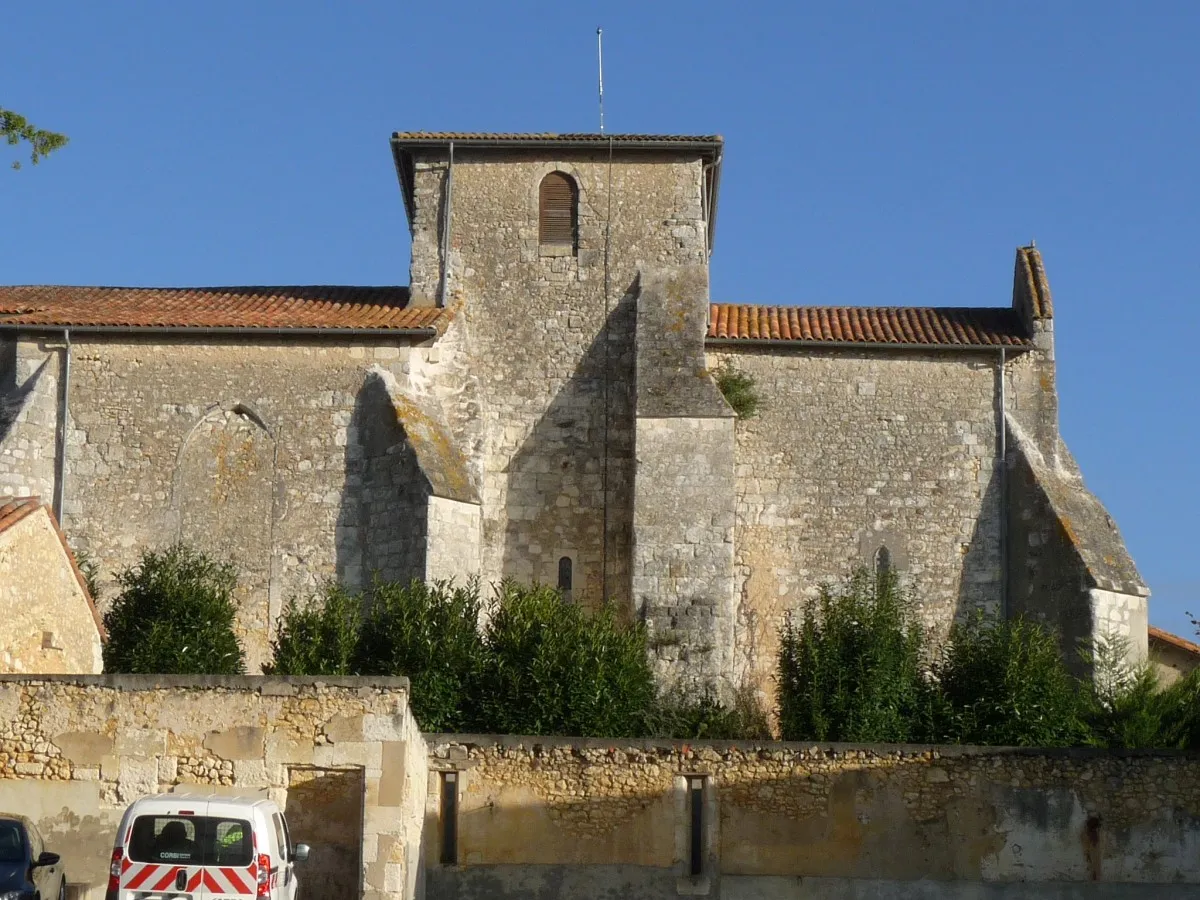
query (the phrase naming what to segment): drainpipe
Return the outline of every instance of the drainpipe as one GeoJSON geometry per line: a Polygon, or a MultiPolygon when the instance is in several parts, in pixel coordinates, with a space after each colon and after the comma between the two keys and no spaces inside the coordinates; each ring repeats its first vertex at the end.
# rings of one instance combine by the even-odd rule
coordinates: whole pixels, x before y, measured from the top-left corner
{"type": "Polygon", "coordinates": [[[450,141],[448,145],[448,163],[446,173],[444,196],[441,249],[441,268],[438,293],[437,305],[443,308],[446,304],[446,295],[448,280],[451,217],[452,185],[452,177],[454,161],[454,142],[450,141]]]}
{"type": "Polygon", "coordinates": [[[63,513],[64,490],[67,464],[67,452],[70,379],[72,354],[70,329],[64,329],[63,334],[64,339],[60,391],[59,429],[53,504],[53,510],[60,527],[65,528],[63,513]]]}
{"type": "Polygon", "coordinates": [[[711,259],[713,242],[715,237],[715,224],[713,220],[716,190],[718,186],[714,183],[710,186],[708,176],[709,171],[716,171],[721,164],[724,152],[719,150],[713,161],[702,165],[702,201],[704,208],[706,233],[706,256],[711,259]]]}
{"type": "Polygon", "coordinates": [[[1010,613],[1008,592],[1009,586],[1007,469],[1006,382],[1005,376],[1006,356],[1006,349],[1001,347],[999,351],[998,370],[999,385],[998,394],[998,437],[999,459],[998,487],[999,493],[999,532],[1001,614],[1006,620],[1010,613]]]}

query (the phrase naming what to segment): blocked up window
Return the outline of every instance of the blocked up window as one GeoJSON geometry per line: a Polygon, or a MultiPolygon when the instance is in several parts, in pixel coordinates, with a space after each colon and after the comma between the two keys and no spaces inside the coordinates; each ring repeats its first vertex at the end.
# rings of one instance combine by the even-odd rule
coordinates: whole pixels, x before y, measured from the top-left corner
{"type": "Polygon", "coordinates": [[[551,172],[544,177],[539,188],[539,244],[573,248],[577,245],[578,223],[578,190],[573,179],[561,172],[551,172]]]}
{"type": "Polygon", "coordinates": [[[570,557],[564,556],[560,558],[558,565],[557,586],[565,599],[570,600],[573,587],[573,563],[570,557]]]}

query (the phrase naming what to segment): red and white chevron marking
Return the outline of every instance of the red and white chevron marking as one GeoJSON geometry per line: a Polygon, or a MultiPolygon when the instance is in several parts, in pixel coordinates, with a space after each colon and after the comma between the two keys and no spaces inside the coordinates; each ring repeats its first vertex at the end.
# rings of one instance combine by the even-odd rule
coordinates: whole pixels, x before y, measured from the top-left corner
{"type": "Polygon", "coordinates": [[[253,864],[246,868],[182,866],[134,863],[125,860],[122,865],[121,890],[152,893],[161,892],[175,892],[176,881],[180,870],[190,873],[185,888],[186,893],[195,893],[201,885],[211,894],[253,896],[256,891],[257,867],[253,864]]]}

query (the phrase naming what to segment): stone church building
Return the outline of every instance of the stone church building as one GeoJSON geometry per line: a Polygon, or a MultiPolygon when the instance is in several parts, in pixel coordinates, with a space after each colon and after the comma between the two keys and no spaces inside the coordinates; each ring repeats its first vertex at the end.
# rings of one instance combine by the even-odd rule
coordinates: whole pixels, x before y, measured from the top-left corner
{"type": "Polygon", "coordinates": [[[397,133],[390,143],[412,234],[410,285],[188,288],[0,286],[0,495],[50,497],[67,534],[111,575],[150,548],[179,538],[234,558],[241,572],[241,628],[252,667],[264,661],[274,621],[289,598],[307,596],[326,578],[358,586],[372,578],[512,578],[556,584],[577,604],[613,602],[648,623],[655,660],[664,674],[702,679],[725,692],[747,684],[769,693],[778,625],[825,581],[843,578],[858,564],[892,568],[915,587],[922,619],[939,633],[971,610],[1033,615],[1056,625],[1069,643],[1106,631],[1122,632],[1145,655],[1148,594],[1112,520],[1086,486],[1058,431],[1052,302],[1041,257],[1034,246],[1017,250],[1010,303],[971,308],[766,306],[753,297],[708,297],[723,149],[719,136],[397,133]],[[726,367],[752,377],[762,404],[756,417],[738,418],[713,378],[726,367]]]}

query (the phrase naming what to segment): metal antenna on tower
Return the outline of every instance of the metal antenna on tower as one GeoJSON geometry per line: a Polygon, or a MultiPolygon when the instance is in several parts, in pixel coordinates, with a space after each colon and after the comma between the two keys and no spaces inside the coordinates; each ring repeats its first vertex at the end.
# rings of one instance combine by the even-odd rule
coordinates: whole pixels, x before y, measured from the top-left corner
{"type": "Polygon", "coordinates": [[[597,34],[598,57],[599,71],[599,103],[600,125],[600,133],[604,134],[604,117],[603,94],[603,67],[602,44],[602,28],[597,27],[597,34]]]}

